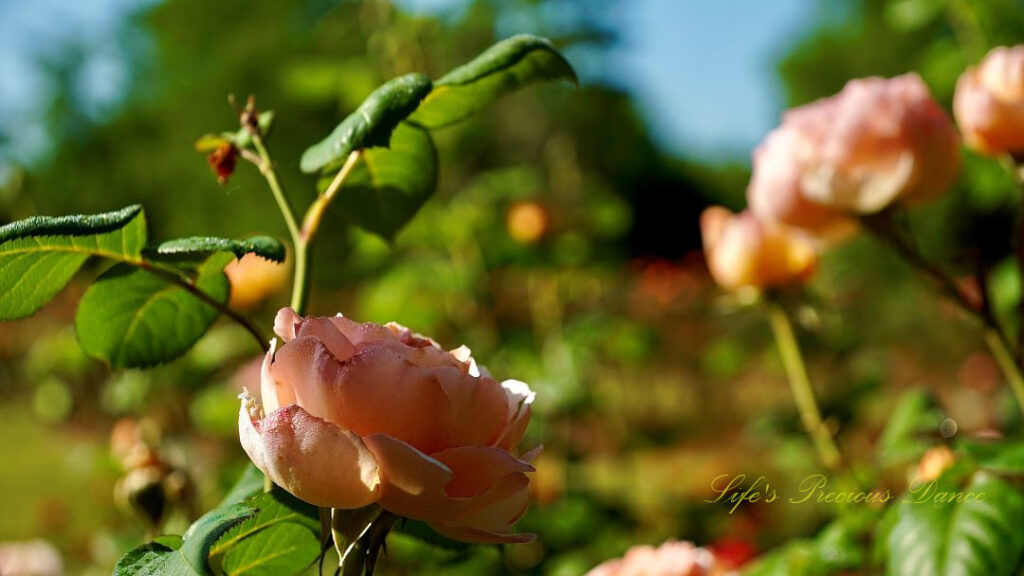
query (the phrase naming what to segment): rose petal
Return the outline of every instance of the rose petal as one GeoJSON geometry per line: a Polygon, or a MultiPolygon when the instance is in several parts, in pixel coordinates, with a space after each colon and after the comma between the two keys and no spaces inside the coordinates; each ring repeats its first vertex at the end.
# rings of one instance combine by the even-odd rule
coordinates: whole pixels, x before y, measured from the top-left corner
{"type": "Polygon", "coordinates": [[[490,537],[515,538],[510,532],[511,526],[525,514],[529,503],[529,479],[522,473],[513,473],[504,477],[484,493],[465,502],[456,513],[447,518],[430,524],[446,535],[462,530],[467,531],[466,537],[478,532],[477,536],[489,535],[490,537]]]}
{"type": "Polygon", "coordinates": [[[374,455],[380,467],[381,489],[379,503],[386,509],[398,515],[422,520],[446,517],[452,512],[453,501],[446,494],[444,488],[453,478],[452,471],[444,464],[396,438],[383,434],[376,434],[363,439],[366,446],[374,455]]]}
{"type": "Polygon", "coordinates": [[[274,332],[286,342],[294,338],[296,329],[302,318],[290,307],[280,308],[275,318],[274,327],[274,332]]]}
{"type": "Polygon", "coordinates": [[[442,421],[441,447],[485,446],[494,445],[504,436],[509,423],[509,401],[506,392],[497,382],[486,376],[474,377],[457,367],[433,369],[451,407],[450,415],[442,421]]]}
{"type": "Polygon", "coordinates": [[[454,418],[453,403],[445,393],[441,383],[447,374],[441,369],[433,369],[417,365],[413,360],[423,349],[413,349],[393,340],[364,348],[355,356],[338,366],[336,375],[323,377],[321,386],[330,389],[330,419],[364,437],[376,434],[386,434],[403,441],[426,454],[451,445],[443,438],[444,424],[454,418]]]}
{"type": "Polygon", "coordinates": [[[507,450],[512,450],[520,443],[526,432],[531,416],[531,406],[537,394],[526,383],[516,380],[506,380],[501,383],[501,387],[505,391],[508,403],[510,417],[505,431],[497,443],[498,447],[507,450]]]}
{"type": "Polygon", "coordinates": [[[356,353],[356,347],[340,332],[330,318],[316,317],[308,317],[301,321],[296,331],[296,337],[312,337],[320,340],[335,358],[339,361],[345,361],[356,353]]]}
{"type": "Polygon", "coordinates": [[[395,334],[390,330],[380,325],[372,323],[358,323],[339,315],[328,319],[344,336],[358,348],[362,343],[373,342],[381,340],[397,340],[395,334]]]}
{"type": "Polygon", "coordinates": [[[377,461],[358,436],[311,415],[295,404],[272,412],[261,421],[251,419],[244,403],[239,415],[239,430],[241,444],[253,463],[276,483],[299,498],[316,506],[348,509],[361,507],[376,501],[381,488],[377,461]]]}
{"type": "Polygon", "coordinates": [[[332,400],[331,391],[337,388],[335,381],[337,377],[338,363],[320,340],[309,336],[300,336],[292,339],[277,351],[269,372],[279,389],[286,387],[292,390],[292,402],[301,406],[309,413],[346,429],[352,428],[332,417],[330,408],[332,400]]]}
{"type": "Polygon", "coordinates": [[[430,523],[431,528],[437,532],[453,540],[481,544],[524,543],[533,542],[536,538],[536,534],[528,533],[520,533],[516,534],[510,533],[491,532],[465,527],[460,527],[448,526],[436,523],[430,523]]]}
{"type": "Polygon", "coordinates": [[[280,382],[275,379],[271,369],[277,346],[277,339],[272,339],[270,349],[264,357],[261,368],[261,398],[264,409],[267,413],[272,412],[282,406],[288,406],[296,403],[295,392],[290,384],[280,382]]]}
{"type": "Polygon", "coordinates": [[[454,478],[445,487],[446,494],[453,497],[468,498],[476,497],[490,489],[501,480],[509,475],[534,471],[533,466],[514,457],[507,451],[494,447],[473,446],[446,450],[430,455],[445,465],[453,472],[454,478]]]}

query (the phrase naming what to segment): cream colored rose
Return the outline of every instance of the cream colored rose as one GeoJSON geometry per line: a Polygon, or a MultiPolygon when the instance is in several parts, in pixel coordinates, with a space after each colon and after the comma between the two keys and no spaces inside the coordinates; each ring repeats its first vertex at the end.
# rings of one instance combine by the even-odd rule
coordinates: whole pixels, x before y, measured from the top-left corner
{"type": "Polygon", "coordinates": [[[669,541],[656,548],[644,545],[632,547],[623,558],[607,561],[588,572],[586,576],[710,576],[724,573],[716,569],[714,556],[710,551],[695,546],[689,542],[669,541]]]}
{"type": "Polygon", "coordinates": [[[723,207],[714,206],[707,209],[702,213],[700,222],[706,260],[711,274],[722,287],[731,290],[747,287],[762,289],[780,286],[808,279],[814,272],[818,259],[815,243],[803,233],[780,224],[761,221],[750,211],[733,214],[723,207]]]}
{"type": "Polygon", "coordinates": [[[954,114],[967,145],[981,152],[992,155],[1011,154],[1019,157],[1024,154],[1024,44],[1011,47],[998,47],[989,52],[978,66],[965,71],[958,80],[954,98],[954,114]]]}
{"type": "Polygon", "coordinates": [[[433,341],[398,325],[360,324],[340,316],[331,318],[300,317],[287,307],[278,313],[274,330],[285,342],[264,357],[261,379],[262,408],[252,397],[244,397],[239,419],[241,444],[255,465],[276,483],[298,497],[317,506],[350,509],[377,503],[393,514],[426,521],[437,531],[454,539],[472,542],[522,542],[532,540],[532,534],[511,534],[511,525],[525,513],[529,497],[530,455],[517,458],[513,453],[526,431],[534,394],[526,384],[512,380],[499,383],[477,367],[465,346],[447,353],[433,341]]]}
{"type": "Polygon", "coordinates": [[[844,212],[854,215],[875,213],[897,202],[916,202],[934,197],[945,191],[953,181],[959,169],[958,135],[946,114],[934,100],[918,75],[906,74],[892,79],[869,78],[850,81],[838,95],[789,110],[784,114],[782,126],[770,136],[756,158],[750,192],[751,206],[760,214],[815,230],[831,225],[844,212]]]}

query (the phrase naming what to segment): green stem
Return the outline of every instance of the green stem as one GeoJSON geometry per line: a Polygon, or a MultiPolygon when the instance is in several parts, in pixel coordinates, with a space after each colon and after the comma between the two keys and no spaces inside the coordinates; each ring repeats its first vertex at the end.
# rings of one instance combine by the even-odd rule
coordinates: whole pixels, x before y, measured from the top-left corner
{"type": "Polygon", "coordinates": [[[258,343],[265,353],[269,348],[268,342],[259,329],[247,318],[229,308],[198,287],[189,279],[176,270],[159,265],[145,260],[133,263],[140,268],[164,280],[177,285],[181,287],[203,302],[242,326],[258,343]]]}
{"type": "Polygon", "coordinates": [[[293,245],[295,264],[291,307],[299,314],[303,313],[308,299],[309,255],[310,248],[300,228],[292,206],[277,177],[273,162],[259,134],[255,132],[252,136],[252,142],[258,154],[259,162],[256,164],[269,185],[289,232],[293,245]]]}
{"type": "Polygon", "coordinates": [[[277,177],[273,162],[265,146],[259,133],[255,132],[252,135],[252,141],[261,161],[257,165],[261,173],[267,181],[287,226],[293,243],[297,243],[300,236],[300,231],[296,217],[289,200],[284,191],[277,177]]]}
{"type": "Polygon", "coordinates": [[[1012,355],[1004,340],[994,330],[990,329],[986,331],[986,341],[993,356],[1003,372],[1019,406],[1024,417],[1024,376],[1012,355]]]}
{"type": "Polygon", "coordinates": [[[778,303],[769,301],[767,305],[767,313],[798,411],[804,427],[811,439],[825,467],[830,470],[836,470],[840,462],[840,453],[829,431],[824,423],[814,395],[791,323],[785,311],[778,303]]]}
{"type": "Polygon", "coordinates": [[[295,266],[292,296],[290,306],[297,314],[304,314],[308,302],[310,273],[309,263],[311,254],[311,244],[301,237],[295,245],[295,266]]]}
{"type": "Polygon", "coordinates": [[[311,256],[313,245],[323,217],[327,208],[337,195],[344,182],[351,173],[361,156],[361,151],[357,151],[351,153],[341,169],[324,192],[313,203],[308,209],[303,221],[303,225],[294,241],[295,245],[295,278],[291,303],[291,307],[299,314],[303,314],[309,299],[311,272],[311,256]]]}
{"type": "Polygon", "coordinates": [[[982,300],[980,307],[974,304],[944,271],[932,263],[911,244],[904,239],[894,228],[890,216],[881,214],[874,217],[862,217],[862,222],[879,238],[890,246],[913,267],[934,280],[947,296],[968,313],[979,319],[986,328],[985,337],[991,352],[1012,389],[1020,409],[1024,415],[1024,378],[1011,350],[1009,338],[995,315],[988,297],[988,291],[983,270],[977,274],[982,300]]]}

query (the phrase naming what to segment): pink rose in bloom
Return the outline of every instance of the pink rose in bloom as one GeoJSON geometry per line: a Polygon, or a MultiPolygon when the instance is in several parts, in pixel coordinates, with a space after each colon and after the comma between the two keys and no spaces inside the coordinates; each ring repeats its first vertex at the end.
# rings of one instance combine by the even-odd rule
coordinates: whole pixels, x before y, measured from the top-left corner
{"type": "Polygon", "coordinates": [[[715,206],[706,209],[702,214],[700,222],[705,254],[709,270],[718,284],[729,290],[750,287],[761,289],[780,286],[808,279],[814,272],[818,258],[815,242],[800,231],[776,223],[761,221],[750,210],[735,215],[723,207],[715,206]]]}
{"type": "Polygon", "coordinates": [[[754,173],[749,194],[752,208],[761,215],[815,230],[834,224],[842,213],[869,214],[877,212],[896,202],[915,202],[931,198],[944,192],[954,180],[959,168],[959,138],[949,118],[934,100],[918,75],[907,74],[891,79],[869,78],[850,81],[838,95],[789,110],[784,114],[782,126],[771,134],[755,158],[754,173]]]}
{"type": "Polygon", "coordinates": [[[526,431],[534,394],[526,384],[512,380],[498,383],[476,365],[465,346],[447,353],[437,343],[396,324],[357,323],[342,317],[301,317],[288,307],[278,312],[274,330],[285,342],[265,355],[261,377],[262,407],[245,391],[239,421],[241,444],[255,465],[278,484],[299,498],[321,507],[352,509],[375,503],[397,515],[426,521],[442,535],[468,542],[523,542],[533,540],[533,534],[511,534],[511,525],[525,513],[529,501],[530,455],[520,458],[512,454],[526,431]]]}
{"type": "Polygon", "coordinates": [[[689,542],[669,541],[656,548],[644,545],[632,547],[623,558],[611,560],[601,564],[588,572],[586,576],[710,576],[723,573],[716,570],[714,556],[710,551],[695,546],[689,542]]]}
{"type": "Polygon", "coordinates": [[[747,190],[748,207],[760,219],[782,223],[804,229],[822,239],[838,240],[856,229],[856,221],[843,210],[819,204],[808,199],[804,194],[802,181],[816,147],[815,136],[802,131],[792,124],[784,124],[770,133],[754,152],[752,176],[747,190]]]}
{"type": "Polygon", "coordinates": [[[954,99],[954,115],[967,144],[980,152],[992,155],[1010,154],[1017,156],[1024,154],[1024,44],[1011,47],[998,47],[989,52],[977,67],[966,70],[958,79],[954,99]]]}

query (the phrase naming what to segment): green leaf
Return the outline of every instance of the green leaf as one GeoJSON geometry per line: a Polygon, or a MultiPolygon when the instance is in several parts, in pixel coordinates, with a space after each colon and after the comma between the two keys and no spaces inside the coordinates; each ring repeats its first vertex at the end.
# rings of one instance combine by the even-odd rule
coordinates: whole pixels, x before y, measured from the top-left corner
{"type": "Polygon", "coordinates": [[[249,461],[239,478],[220,502],[219,507],[236,504],[255,496],[262,492],[264,484],[264,474],[249,461]]]}
{"type": "Polygon", "coordinates": [[[370,147],[389,147],[391,135],[400,122],[410,115],[430,91],[432,85],[429,79],[421,74],[409,74],[391,80],[372,92],[357,109],[340,123],[330,135],[304,152],[299,167],[308,174],[345,160],[351,152],[370,147]]]}
{"type": "Polygon", "coordinates": [[[141,206],[136,205],[118,211],[91,216],[34,217],[0,227],[0,320],[8,320],[29,316],[37,311],[57,294],[90,256],[99,256],[121,261],[138,261],[146,239],[146,225],[141,206]]]}
{"type": "Polygon", "coordinates": [[[1024,514],[1024,495],[1008,483],[985,472],[977,472],[970,476],[966,486],[962,487],[945,476],[938,481],[918,488],[914,494],[909,494],[899,504],[898,518],[889,535],[889,554],[887,574],[894,576],[913,574],[917,576],[943,576],[953,574],[984,574],[988,576],[1011,576],[1024,550],[1024,531],[1020,530],[1020,521],[1024,514]],[[968,501],[936,503],[934,493],[951,494],[973,494],[976,498],[968,501]],[[934,491],[930,495],[923,492],[927,487],[934,491]]]}
{"type": "Polygon", "coordinates": [[[874,517],[873,513],[858,517],[839,518],[825,527],[815,538],[795,540],[765,555],[742,573],[746,576],[826,576],[865,566],[867,551],[864,543],[874,517]]]}
{"type": "Polygon", "coordinates": [[[572,67],[547,39],[531,35],[518,35],[495,44],[470,62],[453,70],[434,83],[434,88],[410,118],[410,122],[429,128],[438,128],[461,121],[505,95],[536,82],[564,79],[578,84],[578,79],[572,67]]]}
{"type": "Polygon", "coordinates": [[[114,569],[113,576],[207,576],[212,574],[207,562],[211,545],[226,531],[253,514],[254,510],[244,505],[235,505],[230,507],[214,509],[197,520],[180,539],[172,537],[162,537],[153,542],[134,549],[121,558],[114,569]]]}
{"type": "Polygon", "coordinates": [[[164,256],[189,257],[197,255],[206,255],[216,252],[229,252],[240,258],[246,254],[252,253],[265,259],[276,262],[284,262],[286,255],[286,250],[283,244],[278,239],[266,236],[255,236],[244,240],[236,240],[217,237],[191,237],[172,240],[163,242],[150,250],[153,254],[164,256]]]}
{"type": "Polygon", "coordinates": [[[225,573],[229,576],[272,576],[297,574],[315,562],[320,553],[320,542],[314,533],[298,524],[287,522],[272,526],[242,541],[227,552],[222,565],[225,573]]]}
{"type": "Polygon", "coordinates": [[[911,390],[904,394],[893,411],[879,441],[879,458],[885,465],[895,465],[904,464],[918,460],[933,443],[927,438],[937,434],[944,418],[943,413],[939,410],[930,396],[922,390],[911,390]]]}
{"type": "Polygon", "coordinates": [[[244,539],[268,527],[279,523],[288,522],[295,523],[313,532],[319,531],[320,522],[317,508],[296,498],[282,489],[276,487],[271,493],[262,493],[248,500],[243,504],[259,511],[256,515],[235,527],[221,538],[212,549],[211,554],[218,554],[223,553],[244,539]]]}
{"type": "Polygon", "coordinates": [[[234,527],[223,535],[210,550],[211,557],[223,553],[222,567],[228,575],[258,575],[293,574],[312,564],[319,555],[321,548],[317,534],[320,528],[319,512],[317,508],[299,500],[276,486],[271,493],[261,494],[249,500],[244,504],[258,511],[255,515],[234,527]]]}
{"type": "MultiPolygon", "coordinates": [[[[206,331],[219,315],[218,310],[180,286],[170,283],[147,271],[119,264],[104,274],[88,289],[80,302],[76,316],[76,330],[81,346],[87,354],[106,362],[113,368],[130,367],[148,367],[175,359],[188,350],[206,331]]],[[[198,268],[194,285],[221,304],[227,302],[229,285],[222,269],[231,258],[231,254],[219,253],[210,258],[198,268]]]]}
{"type": "MultiPolygon", "coordinates": [[[[387,239],[391,238],[407,223],[411,220],[436,189],[438,174],[438,158],[431,136],[426,130],[404,123],[394,131],[391,148],[367,150],[344,184],[331,209],[332,213],[341,215],[352,223],[387,239]]],[[[325,186],[331,179],[325,178],[320,183],[325,186]]]]}
{"type": "Polygon", "coordinates": [[[1020,441],[1002,442],[963,441],[957,446],[968,454],[976,461],[978,466],[986,470],[1005,475],[1013,475],[1017,476],[1024,475],[1024,442],[1020,441]]]}

